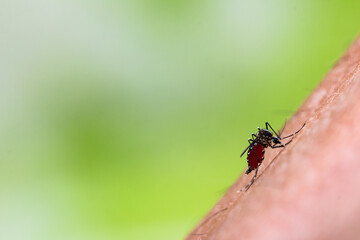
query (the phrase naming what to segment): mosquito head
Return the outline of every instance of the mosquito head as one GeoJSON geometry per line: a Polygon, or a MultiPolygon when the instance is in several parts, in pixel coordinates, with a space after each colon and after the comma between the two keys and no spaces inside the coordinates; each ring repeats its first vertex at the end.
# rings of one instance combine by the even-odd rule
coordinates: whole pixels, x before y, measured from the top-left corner
{"type": "Polygon", "coordinates": [[[272,142],[275,144],[282,144],[280,140],[279,141],[279,137],[278,139],[275,135],[273,138],[272,136],[272,142]]]}

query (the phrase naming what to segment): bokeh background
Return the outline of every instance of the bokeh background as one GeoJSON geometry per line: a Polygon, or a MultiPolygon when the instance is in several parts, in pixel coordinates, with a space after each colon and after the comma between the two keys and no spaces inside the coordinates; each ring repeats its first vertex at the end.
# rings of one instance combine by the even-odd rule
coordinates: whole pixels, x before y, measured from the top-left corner
{"type": "Polygon", "coordinates": [[[181,0],[61,1],[24,1],[0,0],[0,239],[42,240],[73,239],[99,240],[108,239],[182,239],[222,195],[245,168],[246,160],[238,157],[246,146],[249,134],[268,121],[276,128],[280,128],[332,67],[359,33],[360,27],[360,4],[359,0],[349,1],[222,0],[200,1],[181,0]]]}

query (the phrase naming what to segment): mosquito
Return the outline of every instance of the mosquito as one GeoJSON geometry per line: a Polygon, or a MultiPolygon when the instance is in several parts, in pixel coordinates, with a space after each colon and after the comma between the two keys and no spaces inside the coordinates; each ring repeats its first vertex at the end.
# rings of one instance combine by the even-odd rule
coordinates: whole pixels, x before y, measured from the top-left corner
{"type": "Polygon", "coordinates": [[[265,123],[266,129],[260,129],[258,126],[258,130],[257,134],[252,133],[251,140],[249,137],[248,141],[249,145],[242,153],[240,156],[241,158],[247,150],[247,158],[248,168],[245,174],[248,174],[254,170],[256,171],[250,183],[246,187],[246,192],[253,183],[257,175],[259,167],[263,161],[265,152],[265,148],[269,147],[273,148],[282,148],[291,143],[296,134],[302,130],[305,125],[305,122],[302,127],[294,133],[284,137],[280,137],[274,130],[268,122],[265,123]],[[284,143],[280,141],[288,138],[291,138],[288,142],[284,143]]]}

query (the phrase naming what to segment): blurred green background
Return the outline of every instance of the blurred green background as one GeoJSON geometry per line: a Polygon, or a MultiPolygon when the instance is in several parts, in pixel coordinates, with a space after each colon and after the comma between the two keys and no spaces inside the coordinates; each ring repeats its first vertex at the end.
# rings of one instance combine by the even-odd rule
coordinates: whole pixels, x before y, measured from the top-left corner
{"type": "Polygon", "coordinates": [[[302,103],[356,37],[360,29],[360,1],[284,1],[246,1],[224,0],[200,1],[178,0],[66,1],[0,1],[0,132],[0,239],[53,239],[102,239],[182,239],[223,194],[245,168],[246,159],[239,159],[239,155],[247,145],[249,134],[268,121],[278,129],[302,103]]]}

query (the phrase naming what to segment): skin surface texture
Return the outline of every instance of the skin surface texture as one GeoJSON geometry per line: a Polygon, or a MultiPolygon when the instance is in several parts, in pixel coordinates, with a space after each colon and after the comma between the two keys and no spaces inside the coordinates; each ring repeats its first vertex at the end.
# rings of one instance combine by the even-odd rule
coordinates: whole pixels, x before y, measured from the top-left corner
{"type": "Polygon", "coordinates": [[[258,172],[258,177],[246,193],[243,188],[251,181],[252,174],[246,175],[242,174],[229,190],[210,212],[186,238],[190,240],[203,240],[266,239],[270,240],[307,239],[360,239],[360,159],[359,155],[360,143],[360,37],[336,64],[330,72],[291,119],[287,123],[283,133],[285,135],[293,133],[306,122],[305,127],[297,134],[292,143],[282,149],[274,149],[265,153],[265,158],[258,172]]]}

